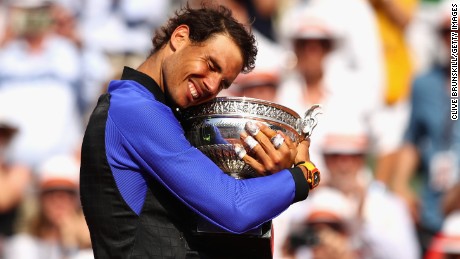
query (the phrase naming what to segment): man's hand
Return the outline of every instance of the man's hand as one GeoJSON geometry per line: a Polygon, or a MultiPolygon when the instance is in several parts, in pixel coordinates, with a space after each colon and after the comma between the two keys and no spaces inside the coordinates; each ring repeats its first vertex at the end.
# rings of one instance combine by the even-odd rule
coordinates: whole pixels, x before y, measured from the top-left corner
{"type": "Polygon", "coordinates": [[[242,159],[256,171],[261,175],[265,175],[275,173],[287,168],[291,168],[297,156],[297,146],[290,138],[279,131],[277,132],[271,129],[263,123],[258,123],[248,122],[246,125],[246,131],[241,133],[241,139],[245,144],[245,148],[249,151],[242,159]],[[285,141],[277,148],[275,146],[272,142],[272,140],[278,133],[285,141]]]}

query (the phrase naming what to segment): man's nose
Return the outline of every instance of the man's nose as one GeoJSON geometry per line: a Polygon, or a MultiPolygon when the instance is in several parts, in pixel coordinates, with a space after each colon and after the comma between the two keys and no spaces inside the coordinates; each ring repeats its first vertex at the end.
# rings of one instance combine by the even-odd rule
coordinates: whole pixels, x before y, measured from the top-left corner
{"type": "Polygon", "coordinates": [[[215,94],[219,92],[221,83],[222,81],[222,77],[220,74],[216,73],[210,73],[206,78],[204,82],[206,89],[210,94],[215,94]]]}

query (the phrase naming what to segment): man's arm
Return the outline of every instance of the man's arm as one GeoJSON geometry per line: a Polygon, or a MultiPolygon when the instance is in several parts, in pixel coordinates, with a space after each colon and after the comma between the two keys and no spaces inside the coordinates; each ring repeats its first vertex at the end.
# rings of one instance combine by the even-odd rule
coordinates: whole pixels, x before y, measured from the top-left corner
{"type": "MultiPolygon", "coordinates": [[[[128,100],[118,100],[112,103],[122,104],[118,107],[112,105],[109,113],[108,124],[115,125],[116,130],[123,136],[122,148],[129,151],[129,159],[134,160],[141,168],[142,172],[146,172],[163,185],[175,196],[194,211],[216,225],[231,232],[240,233],[245,232],[258,226],[278,215],[294,202],[305,199],[308,194],[308,184],[301,169],[288,169],[269,176],[242,180],[237,180],[227,175],[220,169],[207,157],[186,140],[183,130],[169,108],[157,102],[140,102],[133,97],[128,100]],[[134,105],[130,105],[131,100],[136,100],[134,105]]],[[[113,94],[112,100],[119,98],[113,94]]]]}
{"type": "Polygon", "coordinates": [[[409,208],[411,214],[416,220],[418,212],[418,200],[417,195],[411,188],[411,180],[414,178],[417,167],[419,163],[419,155],[416,147],[413,144],[408,143],[404,144],[399,152],[399,156],[396,162],[396,166],[391,178],[390,188],[398,195],[402,197],[406,202],[409,208]]]}

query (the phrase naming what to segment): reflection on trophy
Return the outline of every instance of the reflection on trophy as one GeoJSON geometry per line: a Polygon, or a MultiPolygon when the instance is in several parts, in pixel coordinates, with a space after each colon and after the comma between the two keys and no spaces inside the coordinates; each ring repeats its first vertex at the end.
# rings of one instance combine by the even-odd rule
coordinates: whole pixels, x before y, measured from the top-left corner
{"type": "Polygon", "coordinates": [[[275,131],[279,130],[291,138],[293,142],[299,143],[305,138],[310,136],[317,123],[317,115],[321,113],[321,105],[313,105],[305,114],[303,119],[294,111],[284,106],[271,102],[252,98],[240,97],[218,97],[213,100],[197,106],[187,109],[182,112],[182,122],[185,132],[186,138],[197,148],[201,151],[222,169],[226,173],[236,178],[250,178],[259,176],[252,168],[239,158],[234,149],[234,145],[243,145],[239,135],[244,129],[246,122],[251,121],[257,121],[262,122],[275,131]]]}

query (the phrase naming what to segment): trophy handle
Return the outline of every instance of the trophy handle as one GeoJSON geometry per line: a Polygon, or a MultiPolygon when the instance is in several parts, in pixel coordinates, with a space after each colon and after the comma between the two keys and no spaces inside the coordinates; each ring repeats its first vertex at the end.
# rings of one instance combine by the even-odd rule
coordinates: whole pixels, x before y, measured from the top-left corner
{"type": "Polygon", "coordinates": [[[314,104],[305,112],[304,117],[300,122],[300,126],[301,134],[304,139],[310,137],[312,133],[318,122],[317,114],[323,114],[322,106],[319,104],[314,104]]]}

